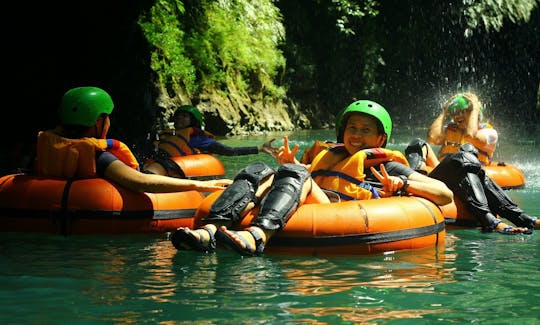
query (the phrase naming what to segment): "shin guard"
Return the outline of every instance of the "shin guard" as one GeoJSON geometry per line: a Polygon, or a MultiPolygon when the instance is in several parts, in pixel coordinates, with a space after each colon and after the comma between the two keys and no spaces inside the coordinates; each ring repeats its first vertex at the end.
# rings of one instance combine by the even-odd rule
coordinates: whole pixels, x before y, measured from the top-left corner
{"type": "Polygon", "coordinates": [[[419,171],[423,162],[425,162],[423,148],[428,145],[425,141],[419,138],[416,138],[411,141],[405,150],[406,158],[411,168],[417,171],[419,171]]]}
{"type": "Polygon", "coordinates": [[[274,170],[261,162],[257,162],[247,166],[236,175],[232,184],[228,186],[225,190],[212,205],[209,212],[209,216],[204,220],[208,223],[217,222],[225,222],[229,221],[238,222],[241,213],[250,202],[256,202],[256,193],[260,183],[263,179],[273,174],[274,170]]]}
{"type": "Polygon", "coordinates": [[[267,230],[277,230],[283,228],[294,210],[298,207],[303,187],[305,181],[310,175],[306,168],[300,165],[292,164],[284,164],[279,167],[276,173],[271,189],[261,204],[261,208],[259,214],[251,224],[267,230]]]}

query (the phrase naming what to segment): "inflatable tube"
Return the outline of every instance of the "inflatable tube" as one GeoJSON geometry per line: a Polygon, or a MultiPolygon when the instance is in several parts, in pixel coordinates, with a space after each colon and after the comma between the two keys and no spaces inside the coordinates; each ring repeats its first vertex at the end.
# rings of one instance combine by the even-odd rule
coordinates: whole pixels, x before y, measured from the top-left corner
{"type": "Polygon", "coordinates": [[[21,174],[13,174],[0,178],[0,231],[31,232],[41,232],[68,235],[98,234],[147,233],[161,233],[173,230],[181,226],[193,226],[193,216],[198,206],[205,197],[201,192],[193,191],[170,193],[140,193],[130,191],[99,178],[70,181],[44,178],[21,174]]]}
{"type": "MultiPolygon", "coordinates": [[[[291,217],[284,229],[273,236],[266,248],[265,252],[283,252],[296,254],[327,255],[358,255],[431,247],[444,243],[445,233],[445,220],[438,206],[428,200],[417,197],[393,197],[379,199],[319,204],[302,204],[291,217]]],[[[195,218],[197,226],[201,225],[200,220],[206,216],[212,203],[220,193],[216,192],[209,195],[203,202],[197,211],[195,218]]],[[[253,218],[253,213],[243,219],[241,227],[246,227],[253,218]]]]}
{"type": "Polygon", "coordinates": [[[215,156],[208,154],[193,154],[195,155],[179,156],[172,157],[167,160],[173,165],[168,167],[171,173],[168,173],[166,168],[161,164],[149,158],[145,163],[143,169],[152,173],[161,175],[200,180],[214,179],[223,178],[225,175],[225,168],[222,162],[215,156]]]}
{"type": "Polygon", "coordinates": [[[179,166],[186,176],[187,178],[196,179],[215,179],[224,177],[225,173],[225,168],[221,161],[213,155],[205,154],[198,154],[194,155],[172,157],[171,159],[179,166]]]}
{"type": "Polygon", "coordinates": [[[494,180],[494,182],[504,189],[521,188],[525,186],[526,181],[525,176],[521,169],[514,165],[501,162],[493,162],[489,165],[484,167],[487,176],[494,180]]]}
{"type": "MultiPolygon", "coordinates": [[[[169,193],[139,193],[128,190],[100,178],[75,180],[71,181],[46,178],[23,174],[13,174],[0,177],[0,231],[37,232],[54,233],[68,235],[91,234],[156,233],[162,233],[172,231],[179,227],[194,227],[194,216],[197,208],[204,198],[204,194],[196,191],[169,193]]],[[[225,172],[222,162],[211,155],[202,154],[189,156],[175,157],[174,161],[180,166],[188,178],[201,179],[222,178],[225,172]]]]}
{"type": "Polygon", "coordinates": [[[452,202],[446,205],[440,207],[445,220],[445,222],[447,229],[458,228],[463,228],[480,227],[481,225],[479,221],[467,210],[464,204],[458,199],[454,198],[452,202]]]}

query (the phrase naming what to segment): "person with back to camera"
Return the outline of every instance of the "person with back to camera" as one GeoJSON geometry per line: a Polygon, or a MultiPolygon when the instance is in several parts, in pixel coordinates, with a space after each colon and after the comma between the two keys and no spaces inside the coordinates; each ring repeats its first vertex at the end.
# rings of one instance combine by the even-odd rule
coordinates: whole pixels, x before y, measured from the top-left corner
{"type": "Polygon", "coordinates": [[[158,135],[159,139],[155,141],[156,151],[156,156],[154,160],[149,163],[145,164],[145,169],[149,172],[165,175],[173,176],[183,173],[178,173],[176,163],[168,158],[178,156],[183,156],[201,153],[207,153],[228,156],[235,156],[256,154],[263,152],[273,156],[278,148],[272,147],[272,142],[276,139],[272,139],[259,146],[235,147],[231,147],[219,142],[215,139],[214,135],[204,129],[204,117],[196,106],[188,105],[182,105],[176,109],[171,119],[174,125],[174,129],[162,130],[158,135]]]}
{"type": "Polygon", "coordinates": [[[105,90],[95,87],[79,87],[68,90],[62,97],[59,110],[60,124],[54,129],[39,132],[38,136],[35,169],[36,175],[69,179],[101,177],[136,192],[151,192],[158,193],[194,190],[205,192],[211,192],[223,189],[233,181],[225,179],[203,181],[171,178],[166,176],[146,174],[139,171],[139,164],[130,149],[123,143],[117,140],[106,138],[110,125],[110,116],[114,107],[112,99],[105,90]]]}
{"type": "Polygon", "coordinates": [[[484,232],[497,232],[505,234],[531,234],[532,230],[540,228],[540,219],[525,214],[493,180],[487,176],[483,167],[491,162],[498,138],[497,132],[488,124],[482,122],[482,106],[476,95],[469,93],[453,95],[445,104],[442,111],[433,122],[428,132],[428,141],[434,145],[442,145],[437,157],[431,146],[423,140],[418,138],[411,141],[405,151],[408,160],[412,168],[429,176],[443,181],[465,205],[470,212],[478,219],[484,232]],[[444,126],[445,116],[451,116],[452,120],[448,125],[444,126]],[[511,226],[501,220],[497,215],[512,222],[516,227],[511,226]]]}
{"type": "Polygon", "coordinates": [[[344,108],[337,116],[336,133],[338,144],[319,153],[310,165],[301,165],[295,156],[299,146],[289,149],[288,138],[284,137],[284,146],[278,150],[278,161],[281,165],[275,171],[263,163],[259,162],[249,165],[238,173],[233,182],[216,200],[212,205],[203,227],[195,230],[182,227],[177,229],[171,236],[171,240],[176,249],[195,250],[210,252],[215,250],[217,241],[243,255],[250,256],[263,254],[265,245],[275,233],[285,226],[289,218],[299,205],[306,203],[331,203],[330,197],[336,197],[340,200],[356,200],[373,199],[384,196],[412,194],[426,198],[440,205],[449,204],[452,200],[452,192],[441,182],[410,169],[402,152],[384,149],[392,133],[392,121],[386,109],[377,103],[369,100],[359,100],[344,108]],[[247,229],[235,231],[226,228],[238,224],[246,213],[260,204],[259,212],[247,229]],[[368,178],[380,182],[380,188],[376,188],[369,183],[368,178]]]}

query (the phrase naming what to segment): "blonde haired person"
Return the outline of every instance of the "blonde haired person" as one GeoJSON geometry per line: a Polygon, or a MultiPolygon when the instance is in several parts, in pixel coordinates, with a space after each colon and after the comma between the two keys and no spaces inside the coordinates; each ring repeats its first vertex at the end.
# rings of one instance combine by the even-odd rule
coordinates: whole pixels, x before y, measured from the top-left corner
{"type": "Polygon", "coordinates": [[[433,122],[428,132],[428,141],[432,144],[441,146],[437,157],[431,146],[423,140],[418,138],[411,141],[405,151],[408,160],[411,168],[444,182],[464,204],[480,223],[484,232],[491,232],[495,231],[504,234],[531,234],[533,230],[540,227],[540,220],[524,213],[496,183],[488,177],[482,167],[490,164],[495,150],[498,138],[497,132],[488,124],[483,122],[483,110],[482,105],[477,96],[471,93],[455,94],[444,103],[443,109],[433,122]],[[505,218],[513,223],[515,227],[503,222],[501,218],[505,218]],[[447,115],[453,119],[448,124],[444,124],[447,115]]]}

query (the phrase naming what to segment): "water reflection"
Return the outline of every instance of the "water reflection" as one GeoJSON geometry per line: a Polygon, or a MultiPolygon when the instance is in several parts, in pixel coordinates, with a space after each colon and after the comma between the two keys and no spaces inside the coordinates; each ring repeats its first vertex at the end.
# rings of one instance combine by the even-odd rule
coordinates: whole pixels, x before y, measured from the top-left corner
{"type": "Polygon", "coordinates": [[[310,324],[329,324],[339,322],[351,322],[355,324],[372,324],[376,321],[383,321],[387,322],[393,319],[420,319],[429,314],[437,314],[446,312],[445,309],[408,310],[389,310],[383,307],[371,308],[343,307],[328,307],[324,308],[305,308],[301,309],[287,308],[287,311],[297,314],[305,315],[305,318],[296,319],[295,322],[310,324]],[[334,316],[330,322],[321,322],[320,317],[329,318],[329,316],[334,316]],[[319,318],[312,318],[315,316],[319,318]]]}
{"type": "Polygon", "coordinates": [[[456,237],[452,235],[447,235],[445,246],[441,247],[410,251],[398,252],[391,252],[374,256],[329,259],[317,258],[306,260],[285,259],[279,263],[284,270],[284,276],[287,280],[291,280],[291,290],[305,295],[317,295],[328,294],[350,290],[356,287],[376,288],[380,289],[389,288],[398,288],[403,291],[408,292],[426,293],[434,290],[434,286],[443,283],[455,282],[453,275],[455,269],[453,265],[456,259],[455,246],[456,237]]]}

